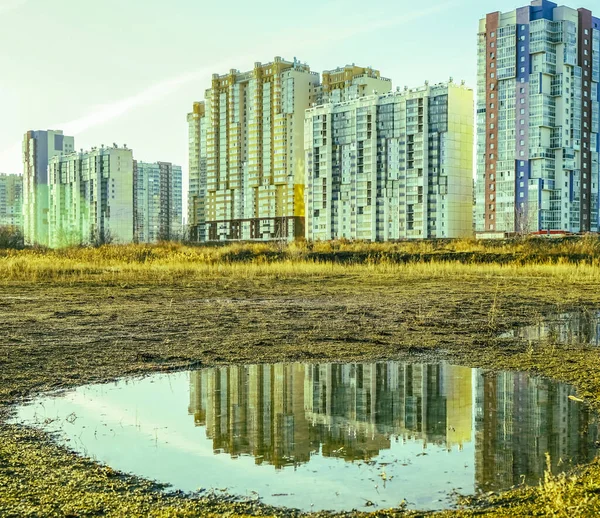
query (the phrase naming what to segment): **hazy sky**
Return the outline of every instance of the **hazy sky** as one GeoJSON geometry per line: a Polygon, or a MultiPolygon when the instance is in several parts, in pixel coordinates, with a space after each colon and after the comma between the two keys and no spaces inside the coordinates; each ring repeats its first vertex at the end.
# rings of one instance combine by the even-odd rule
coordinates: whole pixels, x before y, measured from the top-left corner
{"type": "MultiPolygon", "coordinates": [[[[269,62],[276,54],[291,60],[295,56],[316,71],[353,63],[377,68],[397,86],[418,86],[425,80],[465,79],[470,86],[476,87],[476,37],[478,21],[486,12],[510,10],[526,3],[507,0],[406,1],[306,0],[294,2],[283,0],[233,0],[212,2],[197,0],[0,0],[0,172],[22,172],[20,144],[24,132],[30,129],[61,129],[76,138],[76,149],[103,144],[128,144],[138,160],[151,161],[162,160],[181,164],[187,172],[187,114],[194,100],[202,100],[212,73],[226,73],[231,68],[250,70],[255,61],[269,62]]],[[[577,7],[597,8],[599,0],[579,0],[577,7]]]]}

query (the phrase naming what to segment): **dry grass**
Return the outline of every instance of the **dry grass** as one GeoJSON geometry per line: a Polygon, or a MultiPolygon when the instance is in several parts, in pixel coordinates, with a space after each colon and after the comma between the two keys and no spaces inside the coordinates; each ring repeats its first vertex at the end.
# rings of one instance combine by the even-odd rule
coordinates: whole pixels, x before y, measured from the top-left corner
{"type": "MultiPolygon", "coordinates": [[[[579,396],[600,409],[600,358],[597,351],[575,347],[556,347],[552,342],[533,345],[496,339],[497,332],[534,321],[543,313],[577,307],[600,307],[600,253],[597,238],[558,241],[534,240],[486,243],[465,241],[385,244],[345,243],[295,243],[285,247],[264,244],[200,247],[166,244],[44,250],[0,251],[0,303],[2,339],[0,343],[0,416],[15,402],[45,390],[195,364],[211,365],[285,361],[364,361],[444,354],[455,363],[476,367],[531,371],[576,385],[579,396]]],[[[115,473],[46,442],[43,434],[4,424],[0,418],[0,516],[126,515],[187,516],[253,512],[273,514],[273,509],[246,508],[162,495],[149,483],[115,473]]],[[[442,516],[523,516],[527,515],[592,516],[600,514],[600,466],[596,463],[572,475],[547,476],[538,487],[522,488],[471,503],[474,507],[442,516]]]]}
{"type": "Polygon", "coordinates": [[[361,274],[366,271],[374,274],[416,278],[465,277],[475,272],[492,277],[503,277],[516,275],[600,279],[600,239],[589,237],[556,241],[537,239],[518,241],[483,242],[467,240],[430,242],[375,243],[335,242],[293,243],[285,247],[274,244],[237,244],[220,247],[196,247],[173,244],[116,246],[108,245],[97,248],[70,248],[58,250],[0,250],[0,279],[5,282],[14,281],[72,281],[91,280],[99,282],[154,280],[158,283],[184,279],[196,280],[208,276],[257,276],[286,277],[361,274]]]}

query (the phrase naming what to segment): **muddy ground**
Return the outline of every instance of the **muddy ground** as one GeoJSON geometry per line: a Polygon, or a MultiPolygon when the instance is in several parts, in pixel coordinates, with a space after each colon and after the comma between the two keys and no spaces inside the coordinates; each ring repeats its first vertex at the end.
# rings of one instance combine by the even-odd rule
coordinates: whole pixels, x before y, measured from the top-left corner
{"type": "MultiPolygon", "coordinates": [[[[389,359],[448,359],[457,364],[490,369],[520,369],[574,384],[585,403],[600,409],[600,351],[580,346],[535,345],[497,337],[501,331],[536,321],[540,315],[575,307],[600,308],[600,283],[575,276],[571,279],[550,276],[490,275],[473,268],[473,273],[453,280],[446,277],[414,277],[372,272],[276,278],[266,276],[243,279],[224,276],[171,282],[109,283],[83,279],[51,283],[6,282],[0,285],[0,516],[115,516],[134,515],[175,516],[263,514],[295,514],[254,504],[214,501],[161,491],[153,483],[117,473],[58,447],[41,432],[5,423],[12,405],[45,391],[147,372],[203,366],[284,361],[331,361],[389,359]]],[[[586,516],[600,511],[600,463],[578,469],[576,478],[555,492],[536,488],[523,488],[471,502],[471,507],[444,515],[492,514],[505,516],[528,515],[586,516]]],[[[387,514],[403,514],[402,509],[387,514]]]]}

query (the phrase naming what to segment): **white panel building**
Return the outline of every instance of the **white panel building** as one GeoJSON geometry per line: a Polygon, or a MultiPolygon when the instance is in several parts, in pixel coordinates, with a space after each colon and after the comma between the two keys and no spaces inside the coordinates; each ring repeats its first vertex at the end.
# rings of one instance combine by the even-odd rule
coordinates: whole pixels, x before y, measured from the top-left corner
{"type": "Polygon", "coordinates": [[[178,240],[182,238],[182,167],[166,162],[149,163],[134,161],[134,216],[135,222],[134,237],[137,242],[155,242],[159,240],[178,240]]]}
{"type": "Polygon", "coordinates": [[[378,241],[413,238],[417,239],[467,237],[472,235],[473,91],[467,87],[450,82],[379,95],[369,95],[340,102],[332,102],[307,110],[305,119],[306,185],[306,238],[312,240],[326,240],[342,238],[378,241]]]}
{"type": "Polygon", "coordinates": [[[48,245],[48,219],[49,201],[48,178],[48,162],[53,157],[65,153],[72,153],[74,149],[74,137],[66,136],[59,129],[43,131],[29,131],[24,135],[23,144],[23,228],[25,243],[31,245],[35,244],[48,245]]]}
{"type": "Polygon", "coordinates": [[[49,246],[56,247],[80,244],[129,243],[133,241],[134,220],[133,199],[133,161],[132,150],[115,146],[111,147],[92,148],[90,152],[80,152],[54,157],[49,162],[49,246]]]}

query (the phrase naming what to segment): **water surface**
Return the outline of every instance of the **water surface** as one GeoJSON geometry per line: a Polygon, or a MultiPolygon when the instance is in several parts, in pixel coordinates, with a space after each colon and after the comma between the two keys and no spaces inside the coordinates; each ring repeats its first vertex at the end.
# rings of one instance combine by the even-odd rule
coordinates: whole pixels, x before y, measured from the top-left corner
{"type": "Polygon", "coordinates": [[[437,364],[384,362],[345,364],[286,364],[231,366],[130,379],[111,384],[87,386],[40,399],[18,410],[18,420],[56,432],[59,442],[114,468],[173,485],[173,489],[222,493],[305,510],[369,510],[399,506],[404,499],[410,508],[439,509],[451,507],[454,490],[464,494],[503,489],[522,482],[535,485],[543,475],[548,452],[554,471],[591,460],[597,452],[598,420],[583,404],[568,399],[575,392],[570,386],[516,372],[492,373],[441,363],[437,364]]]}
{"type": "Polygon", "coordinates": [[[515,329],[503,334],[504,337],[510,337],[521,338],[530,341],[544,341],[555,344],[600,346],[600,312],[585,309],[567,312],[554,313],[540,319],[536,324],[515,329]]]}

